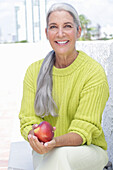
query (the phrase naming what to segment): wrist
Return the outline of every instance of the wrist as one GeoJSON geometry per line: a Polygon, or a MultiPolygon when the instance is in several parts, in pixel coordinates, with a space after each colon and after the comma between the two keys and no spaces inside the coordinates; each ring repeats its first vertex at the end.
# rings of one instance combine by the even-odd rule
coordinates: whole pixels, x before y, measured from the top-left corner
{"type": "Polygon", "coordinates": [[[56,137],[54,138],[55,142],[55,147],[57,147],[61,146],[59,142],[59,137],[56,137]]]}
{"type": "Polygon", "coordinates": [[[57,147],[56,137],[52,140],[54,140],[54,147],[57,147]]]}

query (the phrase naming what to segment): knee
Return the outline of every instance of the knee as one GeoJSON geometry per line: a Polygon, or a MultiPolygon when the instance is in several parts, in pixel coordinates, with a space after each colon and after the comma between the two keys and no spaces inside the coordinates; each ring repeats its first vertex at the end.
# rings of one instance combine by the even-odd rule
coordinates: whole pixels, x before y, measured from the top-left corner
{"type": "Polygon", "coordinates": [[[66,147],[58,147],[60,148],[56,148],[49,152],[47,155],[52,157],[53,159],[54,157],[58,160],[59,158],[60,160],[64,159],[64,158],[66,155],[66,147]]]}

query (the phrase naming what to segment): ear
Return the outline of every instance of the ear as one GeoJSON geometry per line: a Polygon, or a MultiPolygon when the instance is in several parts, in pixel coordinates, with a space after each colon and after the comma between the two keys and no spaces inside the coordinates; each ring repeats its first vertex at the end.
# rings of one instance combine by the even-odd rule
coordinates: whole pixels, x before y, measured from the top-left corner
{"type": "Polygon", "coordinates": [[[81,28],[80,25],[77,33],[77,38],[80,38],[81,34],[81,28]]]}
{"type": "Polygon", "coordinates": [[[45,28],[46,39],[47,38],[48,40],[48,35],[47,28],[45,28]]]}

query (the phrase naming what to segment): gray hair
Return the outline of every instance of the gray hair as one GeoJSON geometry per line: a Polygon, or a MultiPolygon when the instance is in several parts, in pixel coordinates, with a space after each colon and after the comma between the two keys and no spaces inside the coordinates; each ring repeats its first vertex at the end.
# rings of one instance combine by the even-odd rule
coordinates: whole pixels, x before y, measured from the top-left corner
{"type": "Polygon", "coordinates": [[[48,11],[46,18],[46,25],[48,28],[48,23],[50,14],[55,11],[62,11],[63,10],[69,12],[70,14],[73,18],[75,25],[76,23],[77,30],[78,28],[81,24],[80,23],[79,16],[77,12],[73,6],[69,4],[65,3],[56,3],[55,5],[54,3],[48,11]]]}
{"type": "MultiPolygon", "coordinates": [[[[45,58],[42,64],[38,75],[37,82],[37,89],[35,99],[34,108],[35,106],[35,111],[38,116],[42,117],[50,115],[54,117],[58,115],[55,110],[57,110],[57,106],[55,102],[52,97],[52,70],[55,60],[55,53],[56,52],[52,51],[48,53],[48,54],[45,58]]],[[[48,26],[48,22],[50,14],[54,11],[61,11],[63,10],[69,12],[73,18],[75,25],[76,23],[77,30],[80,25],[79,17],[76,10],[70,4],[64,3],[57,3],[52,5],[47,14],[46,20],[47,28],[48,26]]]]}

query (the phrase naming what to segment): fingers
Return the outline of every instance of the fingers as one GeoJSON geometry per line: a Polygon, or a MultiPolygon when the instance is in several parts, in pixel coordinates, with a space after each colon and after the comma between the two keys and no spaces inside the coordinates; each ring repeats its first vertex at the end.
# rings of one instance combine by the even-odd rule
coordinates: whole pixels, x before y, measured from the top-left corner
{"type": "Polygon", "coordinates": [[[53,127],[53,131],[57,130],[56,129],[56,127],[53,127]]]}
{"type": "MultiPolygon", "coordinates": [[[[28,139],[31,146],[33,150],[34,150],[38,153],[40,154],[44,154],[48,152],[55,147],[56,143],[54,139],[49,142],[44,143],[39,141],[37,137],[35,136],[34,135],[34,129],[37,128],[38,124],[34,124],[32,127],[32,129],[28,136],[28,139]]],[[[53,131],[57,130],[56,129],[56,127],[53,127],[53,131]]]]}
{"type": "Polygon", "coordinates": [[[32,135],[28,135],[29,142],[30,144],[34,151],[35,150],[37,153],[42,154],[47,153],[47,149],[44,145],[43,142],[39,142],[38,138],[32,135]]]}
{"type": "Polygon", "coordinates": [[[37,128],[38,124],[34,124],[32,127],[32,129],[33,129],[37,128]]]}
{"type": "Polygon", "coordinates": [[[32,134],[30,135],[34,135],[34,130],[33,129],[29,131],[29,135],[32,134]]]}
{"type": "Polygon", "coordinates": [[[29,134],[34,135],[34,129],[39,125],[35,124],[32,126],[32,130],[30,130],[28,135],[31,135],[29,134]]]}
{"type": "Polygon", "coordinates": [[[50,141],[45,143],[44,144],[45,147],[50,150],[54,148],[56,146],[56,142],[54,138],[53,140],[50,141]]]}

